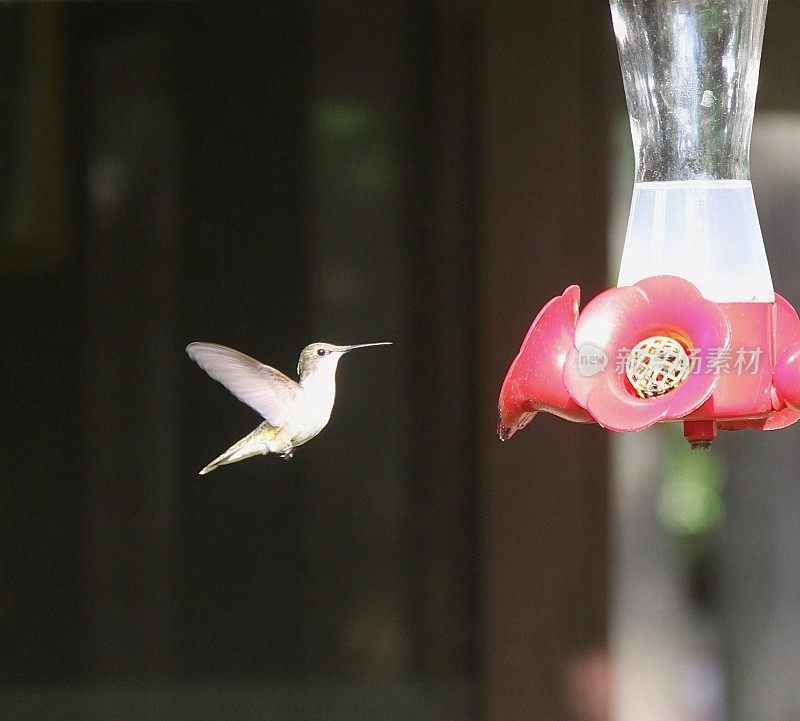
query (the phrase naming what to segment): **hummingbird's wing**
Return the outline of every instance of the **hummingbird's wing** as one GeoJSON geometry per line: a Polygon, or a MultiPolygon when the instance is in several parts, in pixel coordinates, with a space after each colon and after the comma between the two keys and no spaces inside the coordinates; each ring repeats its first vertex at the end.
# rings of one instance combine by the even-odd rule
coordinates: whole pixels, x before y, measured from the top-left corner
{"type": "Polygon", "coordinates": [[[213,343],[195,342],[187,346],[186,351],[190,358],[194,361],[214,379],[223,385],[240,400],[261,414],[267,422],[274,426],[281,426],[285,421],[293,402],[302,389],[300,385],[279,371],[233,349],[213,343]]]}

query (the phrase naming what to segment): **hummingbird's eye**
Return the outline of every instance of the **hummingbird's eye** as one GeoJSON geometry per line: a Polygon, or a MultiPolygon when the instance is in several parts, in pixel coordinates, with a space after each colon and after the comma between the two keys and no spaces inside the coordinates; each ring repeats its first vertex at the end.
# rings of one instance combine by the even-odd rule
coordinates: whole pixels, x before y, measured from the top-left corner
{"type": "Polygon", "coordinates": [[[327,351],[327,350],[323,348],[319,348],[317,351],[317,355],[319,356],[323,356],[326,355],[327,351]]]}

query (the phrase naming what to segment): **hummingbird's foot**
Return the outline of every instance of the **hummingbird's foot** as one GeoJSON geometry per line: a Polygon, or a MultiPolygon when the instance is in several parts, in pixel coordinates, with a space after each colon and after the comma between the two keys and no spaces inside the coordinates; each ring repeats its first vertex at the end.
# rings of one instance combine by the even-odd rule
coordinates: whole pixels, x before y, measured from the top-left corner
{"type": "Polygon", "coordinates": [[[287,446],[280,455],[280,457],[286,460],[291,460],[293,456],[293,452],[294,450],[292,446],[287,446]]]}

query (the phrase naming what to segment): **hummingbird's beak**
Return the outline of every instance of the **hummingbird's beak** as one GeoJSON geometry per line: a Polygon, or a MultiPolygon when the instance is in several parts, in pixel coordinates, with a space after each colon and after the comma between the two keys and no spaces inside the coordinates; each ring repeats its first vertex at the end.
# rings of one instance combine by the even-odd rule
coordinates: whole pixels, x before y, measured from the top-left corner
{"type": "Polygon", "coordinates": [[[360,344],[345,346],[341,349],[341,353],[346,353],[352,350],[360,348],[376,346],[392,345],[392,342],[379,342],[373,343],[360,344]]]}

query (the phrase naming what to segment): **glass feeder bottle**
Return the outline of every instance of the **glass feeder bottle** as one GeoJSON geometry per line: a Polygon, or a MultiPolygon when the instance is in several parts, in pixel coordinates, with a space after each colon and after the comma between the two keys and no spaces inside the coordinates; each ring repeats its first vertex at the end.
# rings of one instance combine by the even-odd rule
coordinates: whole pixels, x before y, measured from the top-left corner
{"type": "Polygon", "coordinates": [[[754,200],[749,171],[749,152],[767,0],[610,0],[610,4],[625,89],[636,162],[636,181],[617,285],[626,286],[650,276],[673,274],[693,283],[707,300],[718,302],[774,302],[773,287],[754,200]]]}

